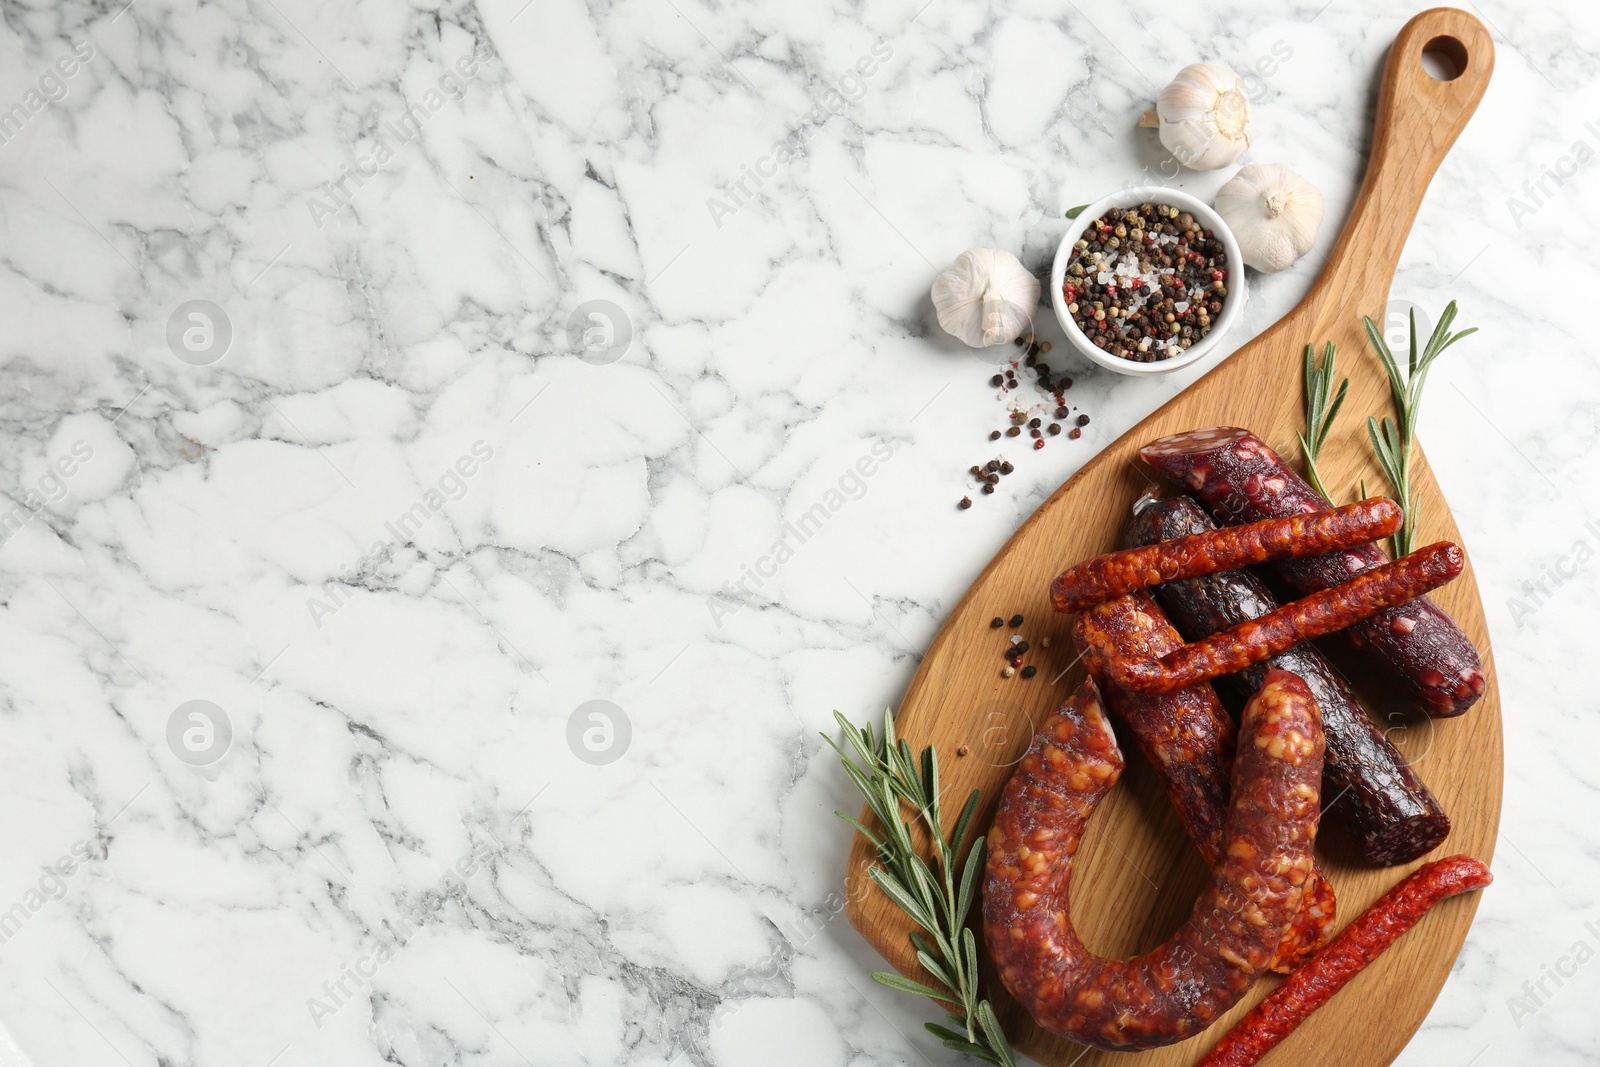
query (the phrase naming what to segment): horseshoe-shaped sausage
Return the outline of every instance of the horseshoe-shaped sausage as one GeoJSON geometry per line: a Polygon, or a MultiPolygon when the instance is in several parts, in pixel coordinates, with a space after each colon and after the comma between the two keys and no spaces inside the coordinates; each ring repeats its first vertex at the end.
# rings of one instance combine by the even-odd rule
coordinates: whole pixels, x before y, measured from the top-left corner
{"type": "Polygon", "coordinates": [[[1223,858],[1183,926],[1160,948],[1125,961],[1090,954],[1071,925],[1068,900],[1072,863],[1091,813],[1120,776],[1124,763],[1095,684],[1088,680],[1040,730],[1005,789],[988,840],[984,912],[984,935],[1004,985],[1044,1028],[1075,1041],[1112,1050],[1139,1050],[1172,1043],[1201,1032],[1238,1001],[1265,968],[1300,903],[1302,887],[1311,872],[1324,746],[1319,714],[1308,687],[1295,675],[1273,670],[1242,716],[1223,858]]]}

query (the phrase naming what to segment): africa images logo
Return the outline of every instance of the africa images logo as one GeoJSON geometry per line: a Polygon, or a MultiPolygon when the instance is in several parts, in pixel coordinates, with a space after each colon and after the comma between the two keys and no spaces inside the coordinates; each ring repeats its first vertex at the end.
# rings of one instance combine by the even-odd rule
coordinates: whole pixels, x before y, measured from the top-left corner
{"type": "Polygon", "coordinates": [[[165,335],[169,350],[181,361],[195,367],[208,366],[221,360],[229,350],[233,337],[232,323],[223,308],[214,302],[206,299],[191,299],[177,306],[170,314],[166,326],[165,335]]]}
{"type": "Polygon", "coordinates": [[[580,760],[591,765],[600,766],[615,762],[625,754],[631,743],[632,732],[630,720],[621,707],[609,700],[595,699],[579,705],[569,717],[566,732],[569,749],[580,760]]]}
{"type": "Polygon", "coordinates": [[[566,329],[569,349],[586,362],[597,366],[608,365],[621,359],[629,349],[633,334],[631,320],[619,306],[609,300],[597,299],[584,302],[574,309],[567,320],[566,329]]]}
{"type": "Polygon", "coordinates": [[[225,756],[231,745],[233,733],[230,719],[222,708],[214,702],[203,699],[194,699],[179,705],[169,717],[166,729],[166,738],[170,749],[178,759],[194,767],[205,767],[216,763],[225,756]]]}

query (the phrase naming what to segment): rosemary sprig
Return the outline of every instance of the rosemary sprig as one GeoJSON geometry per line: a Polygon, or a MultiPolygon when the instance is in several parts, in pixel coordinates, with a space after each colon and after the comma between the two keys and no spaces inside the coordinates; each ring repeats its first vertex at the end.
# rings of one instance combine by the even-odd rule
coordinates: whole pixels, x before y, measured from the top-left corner
{"type": "Polygon", "coordinates": [[[882,985],[959,1007],[946,1017],[960,1032],[928,1021],[924,1026],[948,1047],[998,1067],[1015,1067],[1010,1048],[989,1001],[982,998],[975,935],[966,920],[976,896],[983,867],[984,842],[981,836],[973,844],[962,867],[957,856],[977,808],[980,793],[974,789],[961,810],[952,835],[946,838],[942,820],[938,756],[930,745],[917,762],[908,743],[895,735],[892,712],[886,711],[882,736],[875,740],[871,726],[857,728],[836,710],[834,714],[860,764],[838,743],[824,735],[882,827],[882,837],[845,812],[835,812],[876,846],[882,866],[869,867],[868,875],[923,931],[910,934],[918,963],[939,985],[935,988],[888,971],[873,971],[872,978],[882,985]],[[933,841],[931,864],[918,853],[912,837],[919,818],[933,841]],[[913,819],[901,819],[902,804],[914,809],[913,819]]]}
{"type": "Polygon", "coordinates": [[[1349,379],[1343,379],[1330,405],[1329,399],[1336,368],[1336,346],[1328,341],[1320,365],[1315,358],[1314,344],[1307,344],[1304,353],[1304,374],[1306,430],[1296,434],[1305,458],[1307,479],[1319,493],[1331,502],[1332,498],[1322,483],[1316,464],[1321,450],[1348,392],[1349,379]]]}
{"type": "Polygon", "coordinates": [[[1412,492],[1410,463],[1423,386],[1432,363],[1453,343],[1477,331],[1475,327],[1451,334],[1450,330],[1457,313],[1457,303],[1452,300],[1444,310],[1432,334],[1419,353],[1415,309],[1411,310],[1409,321],[1409,350],[1407,371],[1403,376],[1399,364],[1372,318],[1363,316],[1366,333],[1387,374],[1398,421],[1386,416],[1380,422],[1370,415],[1367,420],[1368,436],[1380,467],[1398,497],[1404,517],[1403,524],[1393,537],[1394,554],[1399,557],[1414,550],[1419,511],[1418,496],[1412,492]]]}

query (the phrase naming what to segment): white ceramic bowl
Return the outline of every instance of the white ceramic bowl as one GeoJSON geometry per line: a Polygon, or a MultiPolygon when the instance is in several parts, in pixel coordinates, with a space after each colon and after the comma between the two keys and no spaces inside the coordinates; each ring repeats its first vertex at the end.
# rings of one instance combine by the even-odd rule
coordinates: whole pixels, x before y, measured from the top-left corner
{"type": "Polygon", "coordinates": [[[1134,376],[1167,374],[1193,364],[1212,352],[1242,312],[1246,291],[1242,257],[1236,239],[1227,225],[1211,207],[1189,194],[1163,186],[1138,186],[1115,192],[1086,207],[1064,234],[1054,260],[1050,284],[1050,301],[1069,343],[1086,358],[1117,373],[1134,376]],[[1090,224],[1112,207],[1129,208],[1146,202],[1170,204],[1194,215],[1222,241],[1227,255],[1227,294],[1222,310],[1205,337],[1173,358],[1147,363],[1131,361],[1105,352],[1089,340],[1069,314],[1062,289],[1073,246],[1090,224]]]}

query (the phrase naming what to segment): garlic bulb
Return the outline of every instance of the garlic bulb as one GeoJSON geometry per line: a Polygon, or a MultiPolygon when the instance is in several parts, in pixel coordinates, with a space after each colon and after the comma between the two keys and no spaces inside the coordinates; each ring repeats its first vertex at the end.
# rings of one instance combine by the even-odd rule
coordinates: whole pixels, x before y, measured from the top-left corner
{"type": "Polygon", "coordinates": [[[1020,335],[1031,324],[1042,288],[1038,280],[1011,252],[997,249],[971,249],[961,254],[953,266],[935,278],[931,295],[940,326],[947,332],[973,347],[986,347],[1008,343],[1020,335]]]}
{"type": "MultiPolygon", "coordinates": [[[[1159,125],[1161,142],[1180,164],[1198,170],[1213,170],[1229,165],[1248,147],[1251,136],[1250,110],[1244,80],[1232,71],[1203,64],[1192,64],[1183,68],[1158,97],[1155,117],[1159,125]]],[[[1151,124],[1147,115],[1140,125],[1151,124]]]]}
{"type": "Polygon", "coordinates": [[[1277,272],[1287,267],[1312,248],[1324,214],[1324,200],[1318,189],[1287,166],[1276,164],[1254,164],[1244,167],[1217,191],[1214,207],[1236,236],[1245,264],[1263,272],[1277,272]]]}

